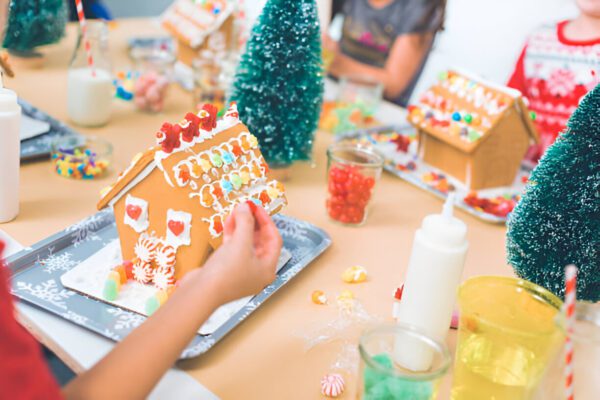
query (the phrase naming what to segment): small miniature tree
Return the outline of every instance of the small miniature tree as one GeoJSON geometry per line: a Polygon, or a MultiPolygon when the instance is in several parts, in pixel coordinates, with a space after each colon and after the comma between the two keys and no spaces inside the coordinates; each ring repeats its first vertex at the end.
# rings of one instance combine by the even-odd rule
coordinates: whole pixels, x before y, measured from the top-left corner
{"type": "Polygon", "coordinates": [[[314,134],[317,126],[322,104],[323,88],[323,80],[320,31],[316,5],[314,0],[268,0],[257,22],[254,26],[238,68],[232,90],[232,100],[237,102],[240,118],[259,139],[261,151],[268,163],[273,167],[286,166],[297,160],[308,160],[311,156],[314,134]]]}
{"type": "Polygon", "coordinates": [[[600,86],[596,86],[582,101],[568,122],[566,130],[548,150],[532,174],[526,191],[509,219],[507,239],[508,263],[513,266],[517,275],[545,287],[560,296],[564,296],[564,267],[572,263],[579,268],[577,291],[578,300],[600,301],[600,86]]]}
{"type": "Polygon", "coordinates": [[[11,0],[9,3],[9,9],[3,46],[11,51],[19,53],[27,53],[32,51],[35,47],[49,44],[57,42],[64,34],[67,18],[67,8],[64,0],[11,0]]]}

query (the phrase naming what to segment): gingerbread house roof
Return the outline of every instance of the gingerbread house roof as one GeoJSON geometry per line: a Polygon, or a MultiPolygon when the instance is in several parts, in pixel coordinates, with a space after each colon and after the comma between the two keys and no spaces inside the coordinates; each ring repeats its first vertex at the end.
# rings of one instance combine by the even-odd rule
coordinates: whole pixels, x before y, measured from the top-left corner
{"type": "Polygon", "coordinates": [[[184,42],[194,49],[200,46],[209,35],[218,30],[233,13],[234,7],[230,0],[206,0],[202,1],[186,0],[176,0],[163,14],[161,18],[163,27],[179,40],[184,42]]]}
{"type": "Polygon", "coordinates": [[[466,153],[471,153],[485,142],[487,138],[496,133],[495,129],[503,118],[509,113],[514,113],[521,122],[523,129],[533,142],[538,142],[538,135],[522,96],[518,90],[500,86],[467,73],[451,70],[441,74],[437,83],[428,89],[420,98],[419,103],[408,107],[408,121],[417,128],[466,153]]]}
{"type": "MultiPolygon", "coordinates": [[[[130,165],[119,177],[115,184],[105,189],[97,206],[100,209],[113,205],[133,187],[156,169],[162,172],[167,183],[174,188],[183,188],[189,191],[189,198],[198,198],[198,206],[214,211],[213,217],[218,217],[220,223],[236,204],[247,201],[251,201],[263,206],[271,215],[287,204],[282,184],[267,177],[268,167],[258,149],[258,141],[239,120],[236,105],[233,103],[221,120],[216,121],[216,108],[209,105],[197,114],[188,113],[183,121],[173,125],[165,123],[157,135],[158,145],[134,157],[130,165]],[[233,137],[226,132],[242,132],[233,137]]],[[[215,221],[211,217],[209,228],[213,237],[221,236],[213,228],[215,221]]]]}

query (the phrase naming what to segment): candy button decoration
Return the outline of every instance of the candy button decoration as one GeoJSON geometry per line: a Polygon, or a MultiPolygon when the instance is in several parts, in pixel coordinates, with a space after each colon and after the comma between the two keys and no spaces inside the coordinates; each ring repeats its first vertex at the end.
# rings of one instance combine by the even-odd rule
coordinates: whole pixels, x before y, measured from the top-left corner
{"type": "Polygon", "coordinates": [[[225,179],[222,179],[220,182],[221,187],[223,190],[225,194],[229,194],[233,189],[233,186],[231,182],[225,179]]]}
{"type": "Polygon", "coordinates": [[[457,121],[457,122],[461,121],[461,114],[458,112],[454,112],[452,115],[452,120],[457,121]]]}
{"type": "Polygon", "coordinates": [[[234,157],[231,153],[227,152],[225,152],[222,157],[224,163],[226,164],[230,164],[234,162],[234,157]]]}
{"type": "Polygon", "coordinates": [[[222,158],[219,154],[215,153],[214,153],[210,155],[211,164],[212,163],[215,167],[220,168],[223,164],[223,160],[222,158]]]}
{"type": "Polygon", "coordinates": [[[211,165],[209,161],[203,158],[201,158],[198,163],[199,165],[205,173],[209,172],[211,168],[211,165]]]}
{"type": "Polygon", "coordinates": [[[321,393],[325,396],[332,398],[336,398],[340,396],[344,392],[345,386],[345,382],[343,377],[339,374],[326,374],[321,380],[321,393]]]}
{"type": "Polygon", "coordinates": [[[464,121],[468,124],[471,124],[473,120],[473,118],[470,114],[466,114],[464,117],[464,121]]]}
{"type": "Polygon", "coordinates": [[[267,188],[267,192],[268,196],[272,199],[276,199],[280,194],[280,192],[277,188],[273,187],[269,187],[267,188]]]}
{"type": "Polygon", "coordinates": [[[243,184],[245,185],[249,183],[251,178],[250,175],[250,173],[246,171],[242,171],[241,173],[240,171],[240,177],[242,181],[243,184]]]}
{"type": "Polygon", "coordinates": [[[243,182],[242,178],[238,175],[236,174],[232,174],[230,177],[231,182],[235,190],[239,190],[243,183],[243,182]]]}

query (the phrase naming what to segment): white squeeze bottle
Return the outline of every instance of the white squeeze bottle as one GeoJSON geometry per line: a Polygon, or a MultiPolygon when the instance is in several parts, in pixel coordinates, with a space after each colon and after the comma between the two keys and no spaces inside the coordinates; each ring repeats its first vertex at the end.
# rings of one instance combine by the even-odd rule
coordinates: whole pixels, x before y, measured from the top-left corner
{"type": "Polygon", "coordinates": [[[3,87],[2,80],[0,74],[0,223],[11,221],[16,217],[19,211],[19,178],[20,156],[20,134],[21,108],[17,101],[17,96],[15,92],[3,87]]]}
{"type": "MultiPolygon", "coordinates": [[[[414,326],[433,339],[441,343],[444,343],[449,328],[455,303],[457,290],[461,280],[468,244],[466,239],[467,227],[462,221],[453,216],[453,206],[454,194],[450,193],[445,203],[441,214],[428,215],[424,218],[421,228],[416,231],[413,246],[398,312],[398,322],[414,326]]],[[[412,371],[425,371],[430,368],[433,356],[432,350],[416,343],[405,343],[409,338],[402,337],[396,340],[394,354],[395,362],[412,371]]]]}

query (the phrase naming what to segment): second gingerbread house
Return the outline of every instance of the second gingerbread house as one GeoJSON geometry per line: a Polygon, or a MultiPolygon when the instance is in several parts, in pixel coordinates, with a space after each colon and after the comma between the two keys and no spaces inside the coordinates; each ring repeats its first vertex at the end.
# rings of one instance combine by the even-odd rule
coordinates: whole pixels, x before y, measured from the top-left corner
{"type": "Polygon", "coordinates": [[[419,155],[426,163],[443,171],[464,183],[467,188],[475,190],[511,185],[519,170],[521,162],[530,144],[538,141],[538,136],[530,115],[520,93],[516,90],[499,86],[468,74],[449,70],[441,75],[438,82],[426,91],[420,98],[419,103],[408,107],[408,121],[418,129],[419,143],[419,155]]]}

